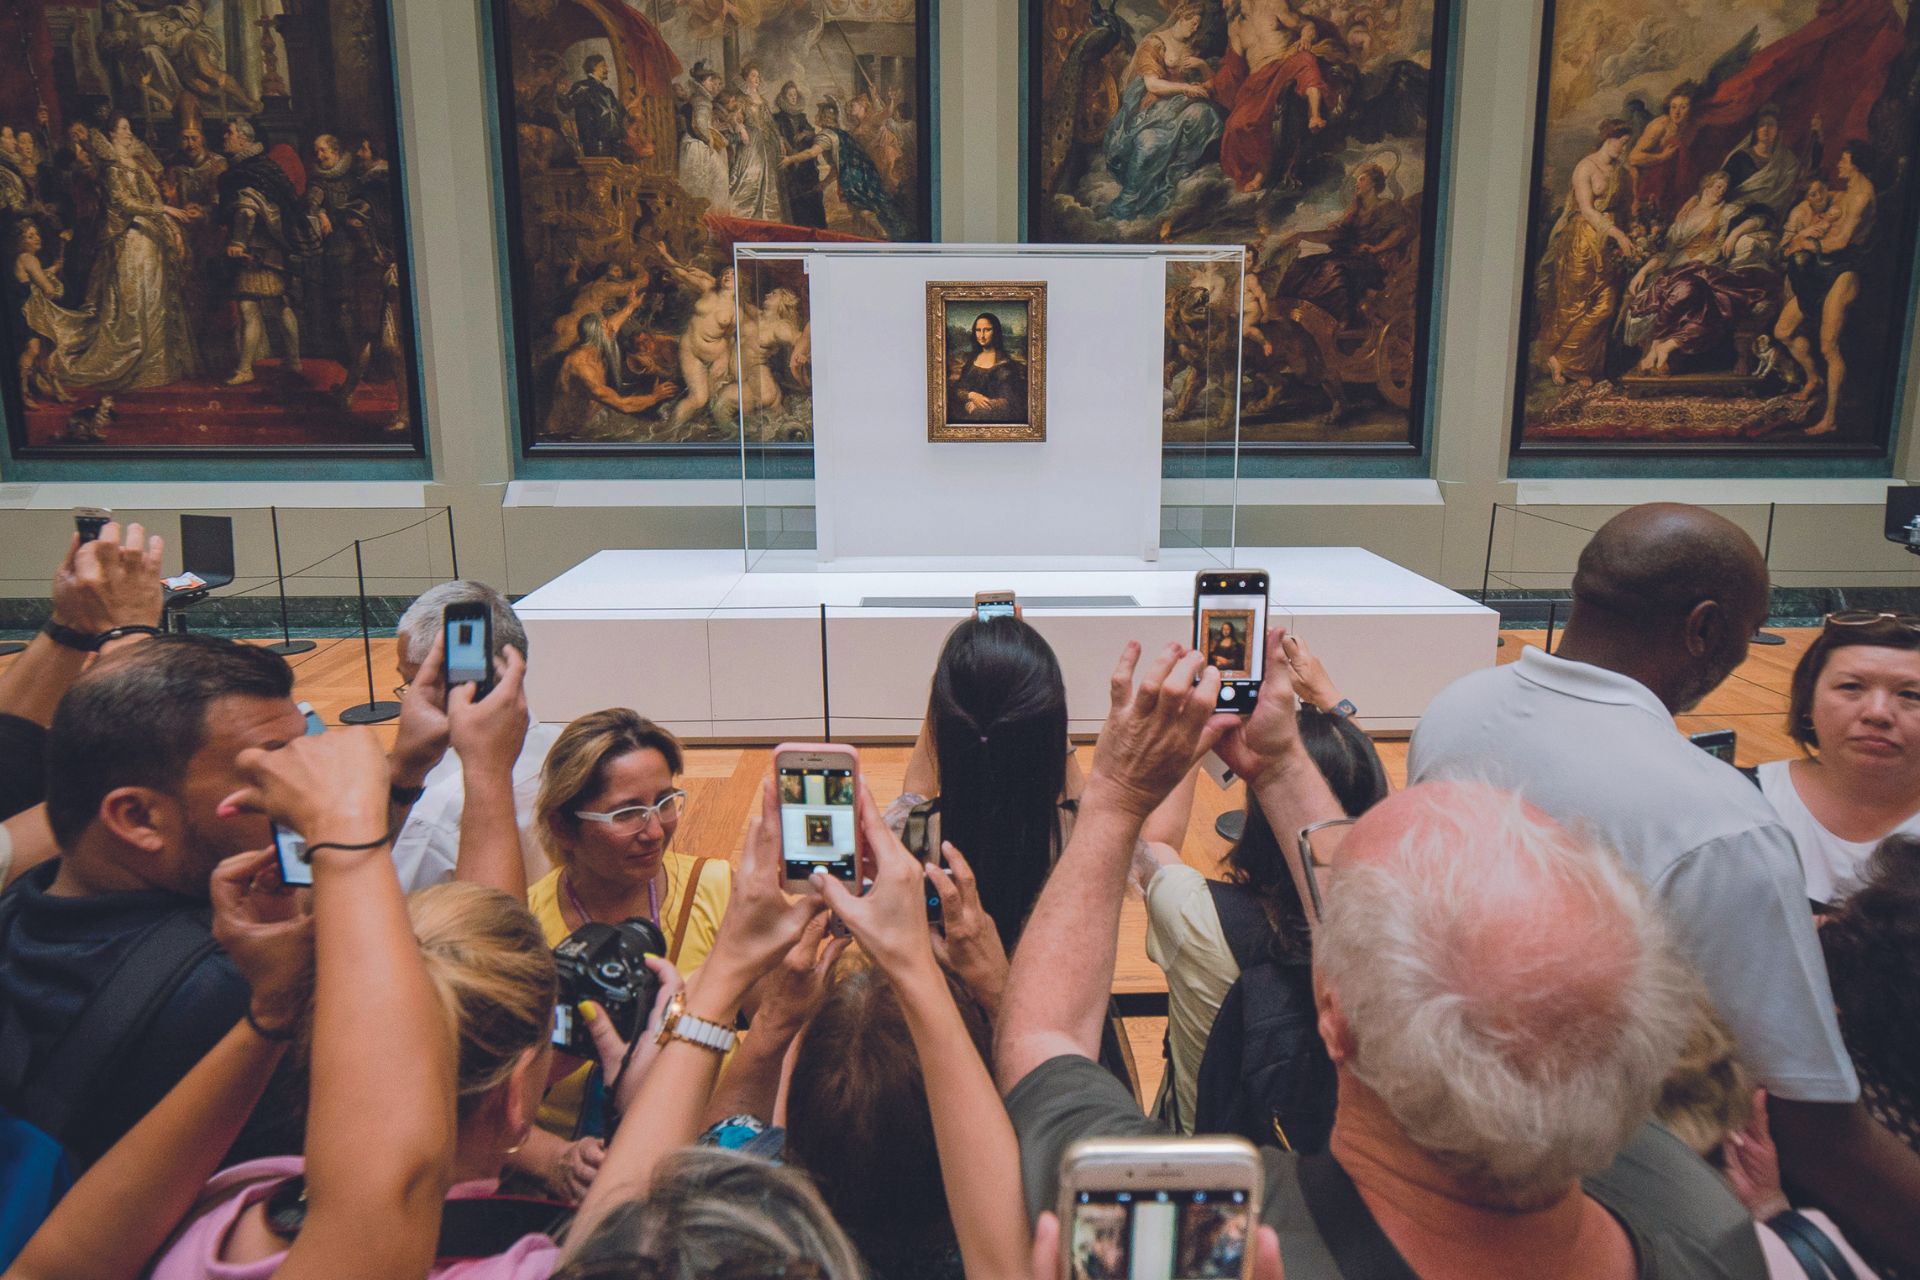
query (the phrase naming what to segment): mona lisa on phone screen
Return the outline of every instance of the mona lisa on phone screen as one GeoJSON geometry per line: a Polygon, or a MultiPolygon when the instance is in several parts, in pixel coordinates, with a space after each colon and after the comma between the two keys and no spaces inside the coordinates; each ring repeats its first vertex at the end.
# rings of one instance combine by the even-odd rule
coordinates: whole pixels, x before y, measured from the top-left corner
{"type": "Polygon", "coordinates": [[[1250,714],[1257,700],[1264,672],[1268,601],[1268,574],[1260,570],[1204,571],[1196,575],[1193,647],[1204,655],[1207,663],[1220,673],[1221,683],[1216,706],[1219,711],[1250,714]]]}
{"type": "Polygon", "coordinates": [[[859,877],[859,848],[856,811],[858,753],[853,747],[836,744],[788,744],[775,747],[774,765],[779,805],[784,879],[790,891],[806,888],[814,871],[822,871],[848,885],[856,885],[859,877]]]}
{"type": "Polygon", "coordinates": [[[1063,1158],[1058,1211],[1065,1274],[1075,1280],[1233,1280],[1250,1275],[1264,1174],[1257,1152],[1238,1138],[1137,1138],[1087,1140],[1074,1144],[1063,1158]]]}

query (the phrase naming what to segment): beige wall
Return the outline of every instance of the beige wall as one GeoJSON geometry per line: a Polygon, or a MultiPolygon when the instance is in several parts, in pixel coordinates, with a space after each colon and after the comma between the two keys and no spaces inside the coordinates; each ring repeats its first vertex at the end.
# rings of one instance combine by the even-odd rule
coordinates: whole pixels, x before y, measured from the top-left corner
{"type": "MultiPolygon", "coordinates": [[[[512,476],[492,219],[485,195],[490,169],[478,4],[396,4],[411,178],[434,481],[426,484],[14,484],[0,471],[0,595],[36,595],[69,529],[66,507],[98,499],[169,528],[177,511],[236,508],[242,587],[258,587],[272,570],[270,534],[261,505],[280,504],[286,564],[295,569],[347,542],[414,525],[439,506],[453,507],[462,571],[524,593],[602,547],[738,546],[737,485],[719,481],[510,484],[512,476]]],[[[1440,341],[1433,481],[1261,481],[1244,486],[1240,541],[1249,544],[1360,544],[1453,586],[1478,588],[1493,522],[1495,572],[1514,586],[1563,586],[1583,533],[1622,505],[1661,497],[1712,504],[1763,536],[1769,503],[1777,503],[1772,559],[1782,585],[1920,585],[1920,564],[1879,540],[1882,481],[1707,480],[1509,481],[1506,462],[1539,14],[1526,0],[1462,0],[1464,16],[1440,341]]],[[[1015,241],[1019,235],[1020,0],[949,0],[940,6],[942,227],[948,241],[1015,241]]],[[[407,594],[448,571],[444,526],[437,521],[368,545],[369,588],[381,594],[407,594]]],[[[351,555],[323,566],[292,589],[315,594],[351,593],[351,555]]],[[[1912,441],[1917,387],[1910,390],[1898,476],[1920,480],[1912,441]]]]}

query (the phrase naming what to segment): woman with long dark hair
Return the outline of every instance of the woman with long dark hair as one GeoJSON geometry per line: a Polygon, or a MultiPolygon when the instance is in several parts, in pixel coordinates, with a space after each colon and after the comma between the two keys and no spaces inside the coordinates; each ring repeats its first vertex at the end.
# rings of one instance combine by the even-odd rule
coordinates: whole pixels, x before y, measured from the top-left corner
{"type": "Polygon", "coordinates": [[[1009,952],[1064,840],[1079,787],[1078,771],[1070,766],[1066,694],[1059,664],[1049,644],[1035,629],[1017,617],[963,621],[947,638],[933,677],[927,716],[906,773],[905,792],[886,813],[893,830],[902,831],[912,810],[923,805],[938,813],[939,839],[957,846],[974,869],[982,902],[1009,952]]]}
{"type": "MultiPolygon", "coordinates": [[[[1168,1070],[1162,1113],[1181,1131],[1192,1131],[1201,1101],[1196,1085],[1201,1063],[1221,1004],[1242,972],[1239,954],[1265,954],[1298,974],[1300,1001],[1311,1009],[1307,970],[1311,956],[1307,917],[1281,840],[1257,804],[1248,804],[1242,836],[1226,856],[1225,886],[1211,882],[1167,845],[1146,844],[1136,852],[1136,873],[1149,909],[1148,954],[1166,973],[1169,991],[1168,1070]],[[1232,900],[1222,907],[1222,890],[1232,900]]],[[[1389,794],[1389,780],[1371,741],[1340,708],[1347,705],[1319,662],[1297,638],[1289,635],[1282,642],[1288,662],[1279,668],[1269,663],[1269,680],[1287,679],[1303,704],[1297,712],[1301,741],[1347,815],[1357,817],[1389,794]]]]}

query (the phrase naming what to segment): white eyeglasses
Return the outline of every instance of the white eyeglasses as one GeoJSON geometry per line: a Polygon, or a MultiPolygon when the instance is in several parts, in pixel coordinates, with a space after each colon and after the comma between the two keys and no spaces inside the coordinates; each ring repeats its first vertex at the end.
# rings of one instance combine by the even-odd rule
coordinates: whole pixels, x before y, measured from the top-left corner
{"type": "Polygon", "coordinates": [[[685,808],[686,792],[676,789],[667,793],[652,805],[633,805],[605,813],[576,811],[573,816],[578,819],[604,824],[617,830],[636,831],[646,826],[650,821],[657,820],[663,825],[676,820],[685,808]]]}

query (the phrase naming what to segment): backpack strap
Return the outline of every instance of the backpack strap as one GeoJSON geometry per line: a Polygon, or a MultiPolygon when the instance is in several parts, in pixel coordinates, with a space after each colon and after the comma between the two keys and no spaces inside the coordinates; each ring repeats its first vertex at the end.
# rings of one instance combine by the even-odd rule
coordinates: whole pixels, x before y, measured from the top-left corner
{"type": "Polygon", "coordinates": [[[678,909],[675,913],[674,922],[669,944],[668,961],[677,965],[681,953],[697,892],[705,867],[712,859],[704,856],[696,860],[687,881],[678,909]]]}
{"type": "Polygon", "coordinates": [[[23,1087],[17,1114],[64,1142],[68,1126],[102,1074],[126,1053],[192,971],[218,949],[202,910],[169,915],[131,946],[59,1040],[36,1075],[23,1087]]]}
{"type": "Polygon", "coordinates": [[[1789,1209],[1767,1220],[1766,1224],[1786,1245],[1810,1280],[1856,1280],[1856,1274],[1832,1240],[1813,1223],[1796,1210],[1789,1209]]]}
{"type": "Polygon", "coordinates": [[[1234,883],[1209,880],[1207,886],[1226,941],[1236,963],[1243,972],[1272,957],[1273,929],[1257,896],[1246,886],[1234,883]]]}
{"type": "Polygon", "coordinates": [[[1419,1280],[1385,1235],[1345,1171],[1328,1152],[1299,1158],[1296,1171],[1303,1199],[1315,1226],[1344,1280],[1419,1280]]]}

